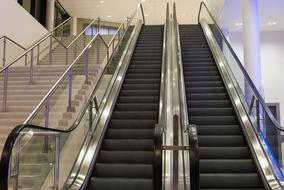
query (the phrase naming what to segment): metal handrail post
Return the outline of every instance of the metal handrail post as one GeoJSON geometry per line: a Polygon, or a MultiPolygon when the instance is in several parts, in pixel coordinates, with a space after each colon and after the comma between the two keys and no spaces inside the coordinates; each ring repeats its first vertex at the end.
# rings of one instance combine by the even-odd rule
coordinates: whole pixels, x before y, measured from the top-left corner
{"type": "Polygon", "coordinates": [[[100,34],[101,26],[101,20],[99,16],[98,18],[98,34],[100,34]]]}
{"type": "Polygon", "coordinates": [[[39,60],[40,48],[40,43],[37,47],[37,64],[39,64],[39,60]]]}
{"type": "Polygon", "coordinates": [[[59,190],[59,177],[60,167],[59,169],[60,161],[60,135],[59,133],[53,138],[55,138],[54,155],[54,190],[59,190]]]}
{"type": "Polygon", "coordinates": [[[96,49],[97,49],[97,64],[100,64],[100,59],[99,61],[100,57],[100,43],[99,41],[96,49]]]}
{"type": "Polygon", "coordinates": [[[68,65],[68,56],[69,56],[68,52],[68,48],[66,48],[66,65],[68,65]]]}
{"type": "Polygon", "coordinates": [[[48,128],[49,124],[49,119],[50,105],[50,98],[49,96],[46,100],[45,105],[45,128],[48,128]]]}
{"type": "Polygon", "coordinates": [[[85,57],[86,55],[85,60],[85,83],[88,84],[89,83],[88,74],[88,68],[89,66],[88,63],[89,65],[88,61],[89,63],[88,58],[88,53],[89,55],[88,51],[89,52],[87,47],[86,52],[86,53],[85,57]]]}
{"type": "Polygon", "coordinates": [[[27,63],[28,59],[27,54],[25,54],[25,66],[27,66],[27,63]]]}
{"type": "Polygon", "coordinates": [[[68,101],[68,111],[71,112],[72,110],[71,106],[72,102],[72,79],[73,75],[72,72],[73,68],[71,68],[69,72],[69,86],[68,101]]]}
{"type": "Polygon", "coordinates": [[[29,83],[32,84],[33,82],[33,72],[34,58],[34,47],[31,51],[31,59],[30,68],[30,72],[29,81],[30,79],[29,83]]]}
{"type": "Polygon", "coordinates": [[[9,68],[5,69],[4,74],[4,79],[3,83],[4,81],[3,85],[4,83],[3,94],[3,102],[2,111],[5,112],[7,111],[7,93],[8,77],[8,69],[9,68]]]}
{"type": "MultiPolygon", "coordinates": [[[[74,60],[76,58],[77,50],[77,41],[75,41],[74,54],[74,60]]],[[[84,39],[84,47],[85,45],[85,37],[84,39]]]]}
{"type": "Polygon", "coordinates": [[[4,38],[3,43],[4,43],[3,46],[4,44],[3,49],[3,68],[5,66],[6,62],[6,45],[7,41],[6,43],[6,38],[4,35],[4,37],[3,40],[4,38]]]}
{"type": "Polygon", "coordinates": [[[50,44],[49,57],[49,65],[51,65],[52,61],[52,36],[50,36],[50,44]]]}

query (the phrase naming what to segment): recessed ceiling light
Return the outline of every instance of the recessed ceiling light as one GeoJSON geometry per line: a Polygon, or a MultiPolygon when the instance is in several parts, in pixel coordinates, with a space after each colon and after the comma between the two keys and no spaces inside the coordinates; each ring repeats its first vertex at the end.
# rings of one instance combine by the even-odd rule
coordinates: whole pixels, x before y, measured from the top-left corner
{"type": "Polygon", "coordinates": [[[238,22],[234,24],[237,26],[242,26],[244,24],[242,22],[238,22]]]}
{"type": "Polygon", "coordinates": [[[111,18],[111,15],[107,15],[107,18],[111,18]]]}
{"type": "Polygon", "coordinates": [[[142,2],[146,2],[146,0],[142,0],[142,2]]]}
{"type": "Polygon", "coordinates": [[[98,2],[102,4],[105,2],[102,0],[100,1],[98,2]]]}
{"type": "Polygon", "coordinates": [[[277,23],[273,21],[274,22],[268,22],[268,25],[276,25],[277,23]]]}

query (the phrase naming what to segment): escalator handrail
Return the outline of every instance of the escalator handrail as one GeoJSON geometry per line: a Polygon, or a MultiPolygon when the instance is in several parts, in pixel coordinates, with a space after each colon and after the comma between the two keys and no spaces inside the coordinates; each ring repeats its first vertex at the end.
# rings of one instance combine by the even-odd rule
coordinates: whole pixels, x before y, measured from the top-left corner
{"type": "Polygon", "coordinates": [[[59,133],[68,133],[75,129],[62,130],[49,128],[47,128],[35,125],[27,124],[21,124],[14,128],[10,133],[5,143],[2,153],[0,163],[0,189],[3,190],[8,190],[9,169],[10,165],[10,158],[11,158],[14,146],[21,132],[22,131],[27,128],[36,129],[44,131],[59,133]]]}
{"type": "Polygon", "coordinates": [[[263,98],[260,94],[244,67],[236,54],[225,36],[219,26],[208,8],[204,2],[201,2],[198,17],[198,21],[200,24],[200,16],[202,8],[202,6],[204,6],[215,25],[219,32],[220,32],[222,39],[226,44],[233,56],[239,67],[249,84],[249,85],[252,89],[255,97],[259,102],[268,116],[271,121],[276,128],[281,131],[284,132],[284,128],[275,118],[270,110],[266,104],[264,99],[263,98]]]}
{"type": "Polygon", "coordinates": [[[183,65],[181,50],[180,38],[179,27],[177,20],[175,2],[173,5],[173,13],[174,29],[176,37],[177,54],[178,64],[178,68],[180,92],[179,91],[180,96],[179,101],[180,99],[180,107],[181,123],[183,130],[187,133],[189,142],[189,146],[190,166],[190,186],[191,190],[199,190],[199,179],[200,181],[199,172],[199,151],[196,125],[192,124],[190,124],[190,121],[188,117],[187,105],[187,101],[186,94],[184,78],[183,65]]]}
{"type": "Polygon", "coordinates": [[[69,17],[70,17],[69,13],[67,11],[59,1],[60,0],[56,0],[55,3],[62,9],[66,16],[67,15],[69,17]]]}

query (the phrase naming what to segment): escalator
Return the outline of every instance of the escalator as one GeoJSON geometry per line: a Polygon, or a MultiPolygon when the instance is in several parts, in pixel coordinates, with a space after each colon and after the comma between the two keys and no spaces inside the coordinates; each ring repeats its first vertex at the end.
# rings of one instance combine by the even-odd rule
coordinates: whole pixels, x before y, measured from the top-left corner
{"type": "Polygon", "coordinates": [[[130,190],[143,190],[152,189],[153,183],[153,143],[155,125],[158,121],[160,88],[161,67],[162,61],[163,39],[163,26],[143,26],[139,37],[130,63],[126,74],[109,122],[92,172],[92,176],[89,182],[87,189],[130,190]]]}
{"type": "Polygon", "coordinates": [[[260,189],[264,188],[255,163],[243,132],[228,93],[226,89],[207,42],[200,25],[179,25],[184,77],[186,91],[187,105],[189,119],[191,124],[195,124],[197,128],[199,155],[200,189],[260,189]]]}

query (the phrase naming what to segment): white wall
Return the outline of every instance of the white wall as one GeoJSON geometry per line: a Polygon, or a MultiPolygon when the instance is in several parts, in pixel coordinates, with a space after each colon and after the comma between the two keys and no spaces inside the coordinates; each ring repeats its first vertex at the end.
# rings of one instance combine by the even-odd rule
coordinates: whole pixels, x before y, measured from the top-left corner
{"type": "MultiPolygon", "coordinates": [[[[272,32],[261,32],[261,56],[262,78],[265,99],[267,103],[280,103],[281,123],[284,126],[284,90],[282,81],[284,81],[284,32],[276,32],[270,31],[272,32]]],[[[243,45],[242,41],[243,41],[241,32],[230,32],[230,42],[232,46],[239,58],[243,62],[243,45]]]]}
{"type": "Polygon", "coordinates": [[[225,0],[204,0],[204,2],[207,6],[211,13],[215,19],[216,20],[218,20],[218,18],[220,14],[221,13],[224,6],[225,0]]]}
{"type": "Polygon", "coordinates": [[[1,0],[0,7],[0,36],[4,35],[8,36],[25,47],[31,46],[30,45],[34,42],[39,39],[47,33],[47,30],[35,19],[24,9],[15,1],[7,0],[1,0]]]}

